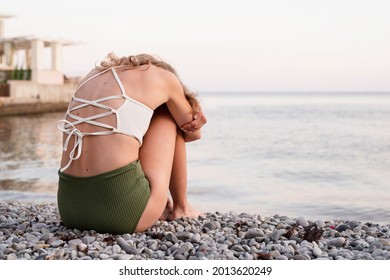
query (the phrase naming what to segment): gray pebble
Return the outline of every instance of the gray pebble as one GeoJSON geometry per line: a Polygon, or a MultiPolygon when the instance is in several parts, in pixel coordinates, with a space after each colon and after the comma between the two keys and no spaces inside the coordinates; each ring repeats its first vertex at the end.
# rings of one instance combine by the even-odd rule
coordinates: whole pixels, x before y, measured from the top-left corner
{"type": "Polygon", "coordinates": [[[322,251],[318,246],[314,246],[313,251],[313,255],[317,257],[321,256],[322,255],[322,251]]]}
{"type": "Polygon", "coordinates": [[[177,254],[185,255],[185,253],[189,253],[190,251],[193,247],[193,245],[191,243],[187,242],[180,246],[180,248],[176,251],[176,255],[177,254]]]}
{"type": "Polygon", "coordinates": [[[294,255],[293,258],[295,260],[309,260],[309,258],[305,257],[307,256],[299,255],[294,255]]]}
{"type": "Polygon", "coordinates": [[[279,229],[281,230],[274,230],[271,234],[270,236],[271,240],[275,241],[279,240],[280,236],[285,233],[285,230],[279,229]]]}
{"type": "Polygon", "coordinates": [[[46,242],[50,239],[51,235],[50,233],[46,233],[42,235],[40,239],[41,240],[46,242]]]}
{"type": "Polygon", "coordinates": [[[49,226],[44,223],[34,223],[36,224],[32,224],[32,228],[39,229],[45,228],[49,226]]]}
{"type": "Polygon", "coordinates": [[[88,245],[89,244],[95,241],[95,237],[87,235],[83,237],[82,240],[83,243],[88,245]]]}
{"type": "Polygon", "coordinates": [[[93,259],[99,259],[101,254],[100,253],[99,251],[91,250],[88,251],[88,256],[89,256],[93,259]]]}
{"type": "Polygon", "coordinates": [[[333,238],[328,240],[328,246],[342,247],[345,243],[346,241],[344,237],[336,237],[338,238],[333,238]]]}
{"type": "Polygon", "coordinates": [[[99,258],[102,260],[106,260],[109,259],[109,255],[104,253],[100,253],[102,254],[99,254],[99,258]]]}
{"type": "Polygon", "coordinates": [[[7,223],[8,221],[8,220],[4,215],[0,215],[0,223],[7,223]]]}
{"type": "Polygon", "coordinates": [[[191,238],[191,233],[182,231],[181,232],[177,232],[174,234],[177,238],[179,240],[185,241],[191,238]]]}
{"type": "Polygon", "coordinates": [[[201,237],[199,233],[196,233],[192,235],[191,240],[192,243],[199,243],[201,239],[201,237]]]}
{"type": "Polygon", "coordinates": [[[64,259],[63,258],[65,251],[62,249],[56,249],[55,251],[54,249],[53,256],[52,255],[53,259],[58,260],[64,259]]]}
{"type": "Polygon", "coordinates": [[[327,221],[317,220],[312,224],[322,228],[323,234],[314,242],[309,242],[303,234],[304,228],[311,223],[303,216],[295,219],[280,215],[264,218],[246,213],[237,214],[233,212],[225,213],[208,213],[198,219],[180,219],[170,222],[158,222],[145,232],[116,235],[67,228],[61,224],[55,204],[27,204],[16,202],[11,203],[0,201],[0,259],[32,259],[36,260],[55,259],[71,260],[86,259],[144,260],[149,259],[172,260],[236,260],[269,259],[284,260],[288,259],[305,260],[315,259],[334,260],[356,259],[373,260],[390,260],[390,225],[377,225],[369,223],[364,224],[357,221],[327,221]],[[284,235],[292,226],[296,227],[296,232],[290,236],[284,235]],[[30,226],[30,217],[37,217],[30,226]]]}
{"type": "Polygon", "coordinates": [[[175,260],[186,260],[186,257],[180,254],[176,254],[174,257],[175,260]]]}
{"type": "Polygon", "coordinates": [[[263,232],[259,231],[260,230],[251,229],[245,233],[244,237],[245,239],[249,239],[257,237],[260,237],[264,235],[263,232]]]}
{"type": "Polygon", "coordinates": [[[38,242],[40,238],[34,235],[29,233],[25,233],[24,236],[25,240],[29,242],[37,243],[38,242]]]}
{"type": "Polygon", "coordinates": [[[215,224],[211,222],[208,222],[204,224],[204,227],[208,229],[207,231],[210,230],[215,230],[217,228],[215,224]]]}
{"type": "Polygon", "coordinates": [[[115,244],[115,246],[114,244],[112,248],[113,254],[120,254],[122,250],[122,249],[119,245],[115,244]]]}
{"type": "Polygon", "coordinates": [[[316,220],[314,223],[315,225],[321,228],[324,228],[325,226],[325,222],[322,220],[316,220]]]}
{"type": "Polygon", "coordinates": [[[50,245],[51,247],[56,248],[64,244],[64,241],[60,240],[56,240],[50,243],[50,245]]]}
{"type": "Polygon", "coordinates": [[[71,260],[76,260],[78,256],[77,253],[77,251],[76,250],[72,250],[71,253],[71,258],[70,256],[71,260]]]}
{"type": "Polygon", "coordinates": [[[71,247],[72,246],[76,247],[82,243],[82,240],[80,239],[71,239],[73,240],[69,240],[68,243],[71,247]]]}
{"type": "Polygon", "coordinates": [[[80,244],[78,244],[77,247],[79,251],[83,251],[87,250],[88,246],[86,244],[82,243],[80,244]]]}
{"type": "Polygon", "coordinates": [[[1,244],[0,242],[0,252],[3,252],[4,254],[5,250],[10,246],[7,244],[1,244]]]}
{"type": "Polygon", "coordinates": [[[158,247],[158,242],[156,240],[152,240],[147,243],[149,245],[147,245],[150,250],[155,251],[156,251],[158,247]]]}
{"type": "Polygon", "coordinates": [[[157,250],[156,253],[158,259],[163,259],[164,258],[165,254],[163,251],[159,250],[157,250]]]}
{"type": "Polygon", "coordinates": [[[140,252],[136,249],[132,247],[121,237],[120,237],[116,240],[118,244],[127,254],[138,255],[139,253],[140,252]]]}
{"type": "Polygon", "coordinates": [[[132,236],[129,234],[123,234],[122,237],[124,240],[131,240],[132,236]]]}
{"type": "Polygon", "coordinates": [[[309,224],[306,218],[302,216],[298,217],[296,220],[297,224],[302,226],[303,227],[307,227],[309,224]]]}
{"type": "Polygon", "coordinates": [[[166,236],[165,235],[166,240],[171,241],[173,243],[178,243],[179,241],[179,240],[172,232],[168,232],[166,236]]]}
{"type": "Polygon", "coordinates": [[[6,259],[9,260],[17,260],[17,257],[15,253],[11,253],[7,255],[6,259]]]}
{"type": "Polygon", "coordinates": [[[336,229],[338,232],[342,232],[348,229],[350,229],[350,226],[347,224],[341,224],[337,226],[336,229]]]}

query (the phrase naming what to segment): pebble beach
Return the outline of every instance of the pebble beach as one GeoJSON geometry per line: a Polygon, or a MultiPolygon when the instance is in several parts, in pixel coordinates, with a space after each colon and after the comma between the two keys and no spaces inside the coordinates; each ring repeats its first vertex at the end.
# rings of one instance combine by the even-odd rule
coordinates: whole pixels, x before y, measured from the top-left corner
{"type": "Polygon", "coordinates": [[[258,214],[238,213],[207,213],[195,219],[180,218],[174,221],[159,221],[147,231],[139,233],[116,235],[66,228],[61,222],[55,203],[33,203],[10,201],[0,201],[0,260],[110,260],[235,260],[390,260],[390,225],[344,220],[309,220],[304,217],[289,217],[277,214],[267,217],[258,214]]]}

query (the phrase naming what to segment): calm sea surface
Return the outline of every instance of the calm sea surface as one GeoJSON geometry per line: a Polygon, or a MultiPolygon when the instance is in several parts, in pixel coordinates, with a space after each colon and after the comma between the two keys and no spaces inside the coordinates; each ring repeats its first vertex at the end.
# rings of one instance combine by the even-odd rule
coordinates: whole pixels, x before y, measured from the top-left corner
{"type": "MultiPolygon", "coordinates": [[[[203,138],[199,141],[188,144],[189,194],[190,201],[202,211],[245,212],[267,216],[277,214],[294,217],[301,216],[311,219],[347,219],[390,224],[390,93],[237,93],[201,93],[201,98],[208,122],[203,131],[203,138]]],[[[55,122],[63,116],[63,112],[37,115],[0,117],[0,200],[56,201],[57,173],[61,151],[61,133],[56,129],[55,122]]]]}

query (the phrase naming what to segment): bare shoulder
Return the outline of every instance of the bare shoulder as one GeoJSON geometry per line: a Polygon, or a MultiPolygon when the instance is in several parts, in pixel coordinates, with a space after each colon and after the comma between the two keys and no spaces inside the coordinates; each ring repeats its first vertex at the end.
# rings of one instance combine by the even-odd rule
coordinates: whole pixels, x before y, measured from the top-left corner
{"type": "Polygon", "coordinates": [[[178,78],[175,74],[170,71],[154,65],[150,65],[148,68],[148,71],[152,72],[154,74],[159,76],[164,79],[168,82],[179,82],[178,78]]]}
{"type": "Polygon", "coordinates": [[[170,93],[181,93],[183,92],[183,88],[181,83],[178,77],[173,73],[169,71],[157,66],[151,65],[148,71],[150,70],[152,76],[153,76],[159,80],[170,93]]]}

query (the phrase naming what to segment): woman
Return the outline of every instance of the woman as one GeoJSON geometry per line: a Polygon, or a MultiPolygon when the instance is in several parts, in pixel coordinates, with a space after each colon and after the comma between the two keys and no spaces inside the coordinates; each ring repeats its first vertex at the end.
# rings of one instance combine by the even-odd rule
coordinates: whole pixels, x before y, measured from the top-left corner
{"type": "Polygon", "coordinates": [[[80,83],[70,103],[65,119],[58,122],[57,126],[64,134],[64,147],[59,174],[58,203],[59,212],[63,222],[68,227],[113,233],[138,232],[143,231],[150,227],[159,219],[175,219],[181,217],[197,217],[200,213],[191,207],[187,200],[187,172],[185,143],[200,139],[202,126],[207,122],[195,96],[183,85],[175,71],[170,65],[153,56],[145,54],[119,58],[111,52],[100,66],[92,70],[80,83]]]}

